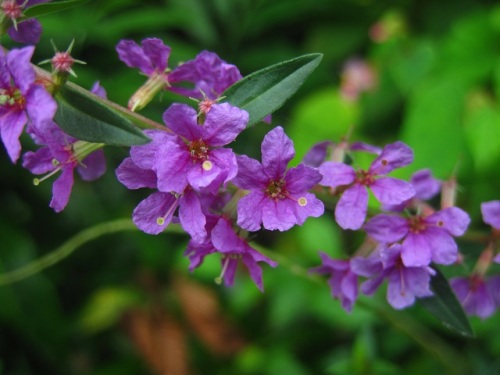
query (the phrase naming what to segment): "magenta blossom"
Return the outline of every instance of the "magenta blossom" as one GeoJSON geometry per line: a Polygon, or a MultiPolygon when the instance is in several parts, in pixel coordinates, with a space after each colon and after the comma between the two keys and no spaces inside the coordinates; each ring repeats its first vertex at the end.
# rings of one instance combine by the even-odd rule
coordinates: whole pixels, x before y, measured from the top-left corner
{"type": "Polygon", "coordinates": [[[21,152],[21,145],[19,139],[28,120],[34,127],[43,127],[45,123],[51,122],[57,108],[56,102],[43,86],[35,82],[36,77],[30,61],[35,48],[30,46],[19,49],[14,49],[6,54],[0,47],[0,132],[2,140],[12,162],[17,162],[21,152]]]}
{"type": "Polygon", "coordinates": [[[408,165],[413,159],[413,151],[402,142],[395,142],[384,147],[381,153],[372,163],[368,171],[356,170],[350,166],[339,162],[326,161],[318,169],[324,177],[319,184],[333,188],[346,187],[335,209],[335,217],[337,222],[342,228],[355,230],[360,229],[366,218],[368,203],[368,187],[381,203],[391,205],[401,203],[415,195],[415,189],[407,182],[397,179],[383,176],[395,169],[408,165]]]}
{"type": "Polygon", "coordinates": [[[28,151],[24,156],[23,166],[35,174],[46,174],[43,178],[34,180],[36,185],[49,177],[60,172],[60,176],[56,180],[53,185],[53,196],[49,206],[57,212],[62,211],[66,206],[69,200],[74,180],[73,173],[75,169],[77,170],[83,180],[88,181],[94,180],[102,176],[105,172],[106,167],[105,163],[103,149],[98,149],[89,153],[88,150],[89,143],[77,140],[65,134],[53,121],[51,124],[43,129],[43,134],[35,126],[29,130],[34,133],[34,139],[42,142],[46,145],[35,152],[28,151]]]}
{"type": "Polygon", "coordinates": [[[497,305],[494,297],[499,295],[498,291],[500,287],[500,277],[493,277],[486,279],[477,274],[473,274],[468,277],[458,277],[450,280],[450,285],[467,313],[467,314],[477,316],[484,319],[490,316],[495,312],[497,305]]]}
{"type": "Polygon", "coordinates": [[[210,231],[210,237],[201,243],[190,241],[186,253],[189,257],[191,262],[189,269],[192,271],[202,263],[205,257],[210,254],[217,253],[221,254],[221,259],[222,269],[221,274],[217,279],[218,282],[224,282],[228,287],[233,285],[237,267],[240,261],[248,269],[250,276],[258,288],[263,292],[262,270],[257,262],[264,262],[275,268],[277,263],[266,257],[250,246],[245,238],[241,237],[235,232],[231,223],[228,219],[211,216],[207,218],[207,231],[210,231]]]}
{"type": "Polygon", "coordinates": [[[293,143],[286,135],[282,127],[276,127],[265,136],[261,146],[262,154],[262,164],[256,160],[245,156],[238,156],[238,176],[232,181],[237,187],[251,191],[238,202],[238,225],[249,231],[258,231],[262,223],[265,229],[285,231],[296,225],[302,225],[309,216],[316,217],[323,215],[324,209],[323,203],[308,191],[321,180],[321,176],[317,170],[302,164],[294,168],[287,169],[288,164],[295,154],[293,143]]]}
{"type": "Polygon", "coordinates": [[[427,297],[433,294],[430,288],[430,283],[431,277],[436,273],[433,269],[427,266],[419,267],[409,267],[404,264],[401,255],[402,248],[400,244],[394,244],[390,246],[382,245],[375,254],[367,258],[356,257],[351,260],[351,269],[355,274],[370,278],[361,285],[361,291],[365,294],[372,295],[386,278],[388,283],[387,294],[387,301],[394,309],[402,309],[412,305],[416,298],[427,297]],[[378,266],[374,261],[377,255],[380,257],[378,266]]]}
{"type": "Polygon", "coordinates": [[[464,234],[470,222],[469,215],[458,207],[450,207],[425,217],[417,215],[407,218],[395,215],[381,214],[375,216],[366,223],[364,228],[369,235],[376,240],[383,243],[392,243],[402,241],[401,257],[405,266],[410,267],[417,267],[426,266],[433,262],[446,265],[451,264],[457,260],[458,248],[453,238],[464,234]]]}
{"type": "Polygon", "coordinates": [[[340,300],[343,308],[348,312],[351,312],[354,304],[358,296],[358,276],[352,272],[349,260],[337,260],[333,259],[325,253],[320,252],[320,256],[322,260],[322,265],[312,269],[309,271],[313,272],[330,275],[328,282],[331,290],[332,297],[340,300]]]}

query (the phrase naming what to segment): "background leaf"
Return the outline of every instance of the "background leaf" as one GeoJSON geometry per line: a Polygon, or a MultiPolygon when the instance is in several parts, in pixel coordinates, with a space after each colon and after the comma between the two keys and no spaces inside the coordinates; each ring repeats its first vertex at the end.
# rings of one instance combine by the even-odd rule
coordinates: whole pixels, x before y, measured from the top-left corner
{"type": "Polygon", "coordinates": [[[436,274],[431,280],[431,287],[435,295],[427,298],[419,299],[421,305],[435,316],[447,327],[454,330],[462,335],[469,337],[475,336],[463,309],[458,301],[447,280],[438,269],[436,274]]]}
{"type": "Polygon", "coordinates": [[[90,0],[66,0],[68,1],[51,2],[39,4],[34,6],[30,7],[23,12],[27,19],[31,18],[38,17],[48,14],[61,11],[75,7],[84,4],[90,0]]]}

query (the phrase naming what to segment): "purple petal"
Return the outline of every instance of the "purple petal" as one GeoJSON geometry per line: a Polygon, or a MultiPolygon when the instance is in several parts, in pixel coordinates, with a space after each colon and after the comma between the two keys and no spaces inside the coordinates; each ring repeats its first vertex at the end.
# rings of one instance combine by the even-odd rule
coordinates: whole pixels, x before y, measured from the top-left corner
{"type": "Polygon", "coordinates": [[[209,160],[215,165],[222,171],[213,183],[210,184],[209,189],[213,194],[216,194],[221,185],[225,186],[228,182],[234,179],[238,173],[238,165],[235,153],[230,149],[215,149],[210,152],[210,156],[209,160]]]}
{"type": "Polygon", "coordinates": [[[387,145],[383,148],[382,152],[373,162],[369,170],[373,175],[384,175],[388,173],[397,168],[405,166],[409,164],[413,161],[413,153],[412,149],[402,142],[398,141],[397,142],[387,145]]]}
{"type": "Polygon", "coordinates": [[[23,131],[25,125],[27,121],[26,115],[24,111],[12,111],[0,117],[0,133],[2,140],[12,162],[15,163],[18,159],[20,155],[21,151],[21,144],[19,139],[23,131]]]}
{"type": "Polygon", "coordinates": [[[137,68],[147,75],[151,75],[154,71],[154,67],[152,66],[151,62],[144,52],[142,48],[135,42],[131,40],[121,40],[116,47],[120,60],[130,67],[137,68]]]}
{"type": "Polygon", "coordinates": [[[335,213],[335,217],[337,222],[341,228],[356,230],[361,228],[366,217],[368,202],[368,193],[365,187],[359,184],[354,184],[344,192],[336,206],[335,213]]]}
{"type": "Polygon", "coordinates": [[[244,130],[248,121],[248,112],[233,106],[228,103],[223,103],[221,104],[214,104],[211,108],[206,117],[206,119],[203,125],[204,130],[204,134],[203,138],[207,144],[213,147],[221,147],[235,140],[238,135],[244,130]]]}
{"type": "Polygon", "coordinates": [[[90,91],[96,95],[102,98],[107,98],[107,94],[105,89],[101,86],[99,81],[96,81],[92,86],[90,91]]]}
{"type": "Polygon", "coordinates": [[[359,276],[368,277],[372,277],[382,272],[383,268],[379,255],[375,253],[367,257],[363,257],[359,256],[353,257],[350,261],[351,271],[359,276]]]}
{"type": "Polygon", "coordinates": [[[179,204],[178,199],[174,195],[169,193],[155,192],[139,203],[139,204],[134,210],[132,216],[134,224],[141,230],[149,234],[160,234],[169,225],[172,220],[175,211],[179,204]]]}
{"type": "Polygon", "coordinates": [[[415,195],[415,191],[412,185],[407,182],[397,179],[389,177],[385,177],[376,179],[374,183],[369,186],[371,190],[375,196],[381,203],[386,204],[399,204],[411,198],[415,195]]]}
{"type": "Polygon", "coordinates": [[[282,127],[279,126],[272,130],[265,136],[261,146],[262,156],[262,165],[267,174],[271,179],[278,180],[282,178],[287,168],[288,163],[292,160],[295,155],[294,147],[292,141],[285,133],[282,127]]]}
{"type": "Polygon", "coordinates": [[[307,152],[303,159],[303,163],[306,165],[317,168],[324,162],[327,156],[328,150],[334,144],[330,141],[325,141],[316,144],[307,152]]]}
{"type": "Polygon", "coordinates": [[[438,194],[441,188],[441,182],[433,177],[431,171],[428,169],[424,169],[414,173],[411,178],[410,182],[414,187],[416,192],[415,196],[420,199],[427,200],[438,194]]]}
{"type": "Polygon", "coordinates": [[[119,181],[129,189],[137,189],[145,187],[152,188],[156,188],[157,184],[157,180],[156,175],[153,171],[140,168],[132,161],[130,157],[123,160],[123,161],[116,170],[116,175],[119,181]]]}
{"type": "Polygon", "coordinates": [[[91,181],[95,180],[104,175],[106,169],[106,165],[104,153],[102,149],[99,149],[88,155],[81,163],[77,168],[77,170],[83,180],[87,181],[91,181]]]}
{"type": "Polygon", "coordinates": [[[206,218],[202,211],[199,197],[192,190],[188,189],[180,198],[179,209],[179,218],[182,228],[191,236],[193,240],[200,243],[204,241],[207,235],[206,228],[205,230],[206,218]]]}
{"type": "MultiPolygon", "coordinates": [[[[161,147],[168,147],[169,142],[175,144],[178,137],[165,131],[157,130],[145,130],[144,132],[152,141],[143,145],[130,147],[130,155],[135,164],[139,167],[145,169],[152,169],[157,159],[156,151],[161,147]]],[[[171,146],[175,148],[178,146],[171,146]]]]}
{"type": "Polygon", "coordinates": [[[53,157],[51,152],[47,147],[43,147],[34,152],[30,151],[25,153],[23,157],[23,167],[29,170],[34,174],[42,174],[47,173],[55,169],[53,162],[53,157]]]}
{"type": "Polygon", "coordinates": [[[297,223],[297,219],[294,213],[294,206],[298,204],[294,201],[287,199],[279,200],[275,201],[271,199],[267,199],[262,206],[262,220],[264,229],[273,230],[285,231],[289,229],[297,223]]]}
{"type": "Polygon", "coordinates": [[[477,276],[473,275],[468,278],[455,278],[450,280],[450,285],[462,304],[466,312],[470,315],[475,315],[484,319],[492,315],[495,310],[495,303],[491,295],[488,291],[484,281],[477,276]]]}
{"type": "Polygon", "coordinates": [[[163,73],[166,69],[168,65],[168,60],[171,52],[171,48],[165,45],[160,39],[154,38],[146,38],[141,42],[144,53],[148,58],[155,70],[160,73],[163,73]]]}
{"type": "MultiPolygon", "coordinates": [[[[187,175],[187,180],[189,185],[194,189],[199,192],[211,184],[221,176],[225,176],[225,171],[221,169],[218,165],[212,162],[212,168],[209,170],[205,170],[202,166],[202,162],[195,162],[191,166],[187,175]]],[[[214,186],[214,194],[218,190],[218,186],[214,186]]]]}
{"type": "Polygon", "coordinates": [[[74,180],[73,177],[73,171],[74,167],[69,165],[62,168],[61,174],[58,179],[54,182],[52,192],[53,196],[49,206],[57,212],[61,212],[66,206],[69,200],[74,180]]]}
{"type": "Polygon", "coordinates": [[[193,141],[203,139],[204,127],[197,124],[197,114],[195,109],[185,104],[174,103],[163,113],[163,120],[167,127],[170,129],[176,134],[185,138],[190,141],[193,141]]]}
{"type": "Polygon", "coordinates": [[[238,173],[232,182],[239,188],[248,190],[265,189],[269,182],[269,178],[264,172],[262,165],[256,160],[249,157],[245,155],[237,156],[238,169],[238,173]]]}
{"type": "Polygon", "coordinates": [[[427,228],[424,233],[425,236],[432,249],[432,261],[438,264],[448,265],[453,263],[457,260],[458,256],[458,248],[452,236],[445,231],[437,228],[427,228]]]}
{"type": "Polygon", "coordinates": [[[484,223],[491,225],[494,229],[500,229],[500,201],[498,200],[486,202],[481,203],[481,211],[484,223]]]}
{"type": "Polygon", "coordinates": [[[287,191],[292,195],[301,194],[312,188],[321,181],[322,177],[318,170],[307,166],[303,164],[299,164],[297,167],[291,168],[286,172],[286,176],[285,178],[287,191]]]}
{"type": "Polygon", "coordinates": [[[51,121],[53,118],[57,109],[57,103],[53,98],[42,86],[38,85],[33,85],[28,92],[26,96],[26,110],[30,119],[35,127],[43,127],[44,121],[51,121]]]}
{"type": "Polygon", "coordinates": [[[361,291],[366,295],[372,295],[378,288],[381,285],[384,280],[384,274],[381,274],[377,276],[364,282],[361,286],[361,291]]]}
{"type": "Polygon", "coordinates": [[[260,191],[254,190],[239,200],[237,210],[238,217],[237,224],[244,229],[248,231],[255,231],[259,230],[262,222],[262,214],[263,206],[269,199],[264,193],[260,191]]]}
{"type": "Polygon", "coordinates": [[[407,267],[420,267],[429,265],[431,262],[433,249],[432,244],[430,244],[427,236],[420,234],[415,234],[410,232],[405,239],[402,244],[401,257],[403,264],[407,267]]]}
{"type": "Polygon", "coordinates": [[[16,87],[18,87],[23,95],[26,95],[28,91],[35,81],[35,73],[30,61],[34,51],[34,46],[24,47],[25,48],[11,50],[7,55],[6,60],[8,68],[14,81],[16,87]]]}
{"type": "Polygon", "coordinates": [[[352,311],[352,307],[358,296],[358,277],[354,273],[350,272],[342,279],[340,287],[342,292],[341,298],[341,303],[343,308],[348,312],[352,311]]]}
{"type": "Polygon", "coordinates": [[[464,211],[457,207],[450,207],[437,212],[430,216],[425,219],[426,223],[434,225],[447,231],[454,236],[460,236],[464,234],[470,222],[470,218],[468,214],[464,211]]]}
{"type": "Polygon", "coordinates": [[[348,185],[354,182],[356,177],[356,173],[352,167],[347,165],[343,163],[327,161],[320,165],[319,170],[323,177],[320,183],[320,185],[329,187],[334,188],[339,186],[348,185]]]}
{"type": "Polygon", "coordinates": [[[352,151],[362,151],[370,153],[377,155],[379,155],[382,153],[382,149],[379,147],[362,142],[358,141],[359,142],[354,142],[350,145],[349,149],[352,151]]]}
{"type": "Polygon", "coordinates": [[[380,242],[386,243],[390,243],[398,241],[404,237],[409,232],[408,223],[406,219],[400,216],[384,214],[379,214],[368,220],[364,227],[369,236],[380,242]]]}
{"type": "Polygon", "coordinates": [[[221,218],[211,232],[211,239],[213,244],[216,249],[222,253],[243,253],[245,249],[243,245],[243,240],[235,233],[231,224],[227,219],[221,218]]]}
{"type": "Polygon", "coordinates": [[[29,19],[17,24],[17,30],[13,27],[8,28],[8,32],[9,36],[15,41],[19,43],[24,44],[34,45],[38,43],[40,39],[42,32],[42,27],[39,21],[35,19],[29,19]]]}
{"type": "Polygon", "coordinates": [[[430,276],[425,268],[420,268],[410,267],[412,268],[396,269],[390,273],[388,280],[387,299],[390,305],[396,309],[402,309],[411,305],[415,302],[415,297],[424,297],[431,296],[432,293],[429,287],[430,280],[430,276]]]}
{"type": "Polygon", "coordinates": [[[159,148],[156,154],[156,163],[153,169],[156,171],[158,180],[158,190],[165,192],[175,192],[179,194],[182,194],[188,184],[187,179],[187,175],[192,167],[192,160],[187,150],[181,149],[176,143],[170,142],[159,148]]]}
{"type": "Polygon", "coordinates": [[[296,199],[290,202],[295,218],[295,220],[297,225],[302,225],[308,217],[320,217],[324,212],[324,205],[322,201],[316,198],[314,194],[309,193],[305,193],[298,197],[293,197],[296,199]],[[305,198],[305,204],[300,204],[297,202],[300,198],[303,203],[305,198]]]}
{"type": "Polygon", "coordinates": [[[264,291],[262,274],[262,270],[261,268],[254,259],[253,257],[248,254],[244,254],[242,257],[242,263],[245,265],[249,272],[251,278],[254,282],[260,291],[262,292],[264,291]]]}

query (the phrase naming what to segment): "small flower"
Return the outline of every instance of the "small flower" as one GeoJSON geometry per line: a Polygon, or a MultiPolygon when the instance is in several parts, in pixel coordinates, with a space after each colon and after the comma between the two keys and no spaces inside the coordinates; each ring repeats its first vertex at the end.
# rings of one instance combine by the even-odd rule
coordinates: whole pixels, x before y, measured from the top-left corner
{"type": "Polygon", "coordinates": [[[256,160],[245,156],[238,156],[238,175],[232,182],[241,189],[250,190],[249,194],[242,198],[238,203],[238,225],[249,231],[258,231],[262,223],[265,229],[285,231],[289,229],[294,225],[302,225],[309,216],[318,217],[324,213],[324,204],[308,191],[321,180],[321,176],[317,170],[302,164],[294,168],[287,169],[288,164],[295,154],[293,143],[286,135],[282,127],[276,127],[265,136],[261,146],[262,154],[262,164],[256,160]]]}
{"type": "Polygon", "coordinates": [[[142,41],[142,46],[131,40],[121,40],[116,47],[120,60],[124,62],[127,66],[137,68],[143,73],[148,76],[151,76],[155,74],[164,74],[167,70],[171,48],[165,45],[160,39],[154,38],[147,38],[142,41]]]}
{"type": "Polygon", "coordinates": [[[359,59],[350,59],[345,64],[341,76],[341,93],[343,98],[349,101],[353,101],[357,100],[361,93],[372,90],[377,85],[377,78],[375,69],[370,64],[363,60],[359,59]]]}
{"type": "Polygon", "coordinates": [[[222,268],[221,275],[215,280],[219,283],[223,281],[228,287],[233,285],[238,263],[242,262],[248,270],[251,278],[259,289],[263,292],[262,270],[257,262],[264,262],[275,268],[277,263],[266,257],[250,246],[246,239],[236,234],[231,223],[228,219],[213,217],[207,221],[207,226],[212,227],[206,230],[210,232],[210,238],[201,243],[190,241],[186,253],[189,257],[191,262],[189,269],[192,271],[202,263],[205,256],[213,253],[217,253],[221,254],[221,262],[222,268]]]}
{"type": "Polygon", "coordinates": [[[157,174],[158,180],[158,187],[159,191],[182,193],[188,185],[197,191],[206,191],[216,194],[221,185],[225,184],[235,177],[237,173],[237,166],[236,157],[232,150],[222,147],[233,141],[246,126],[248,119],[248,113],[227,103],[214,104],[208,113],[203,124],[198,124],[196,110],[184,104],[173,104],[164,114],[163,118],[168,128],[172,130],[175,134],[160,145],[156,154],[153,168],[157,174]]]}
{"type": "Polygon", "coordinates": [[[320,256],[322,260],[322,265],[310,270],[312,272],[330,275],[328,282],[331,290],[332,297],[340,300],[343,308],[348,312],[351,312],[354,304],[358,296],[358,275],[352,272],[349,260],[337,260],[333,259],[325,253],[320,252],[320,256]]]}
{"type": "Polygon", "coordinates": [[[389,177],[382,177],[395,169],[407,165],[413,161],[413,151],[402,142],[395,142],[384,147],[381,153],[372,163],[368,171],[360,170],[356,171],[350,166],[343,163],[327,161],[320,166],[319,170],[323,176],[320,185],[336,188],[342,186],[346,187],[335,209],[335,217],[337,222],[342,228],[355,230],[360,229],[366,218],[368,203],[368,196],[367,187],[371,190],[377,199],[384,204],[398,204],[412,197],[415,193],[414,188],[407,182],[389,177]]]}
{"type": "Polygon", "coordinates": [[[394,309],[402,309],[412,305],[416,298],[431,296],[433,294],[430,288],[430,278],[435,274],[434,270],[427,266],[419,267],[409,267],[404,264],[402,260],[401,253],[402,248],[400,244],[394,244],[390,246],[382,245],[373,256],[366,258],[357,257],[351,260],[351,268],[353,273],[362,276],[370,278],[361,285],[361,289],[363,293],[369,295],[373,294],[386,278],[388,283],[387,294],[387,301],[394,309]],[[373,262],[377,254],[381,257],[379,267],[373,262]]]}
{"type": "Polygon", "coordinates": [[[42,32],[42,28],[40,22],[35,19],[22,20],[24,16],[23,11],[26,9],[38,4],[47,2],[51,0],[4,0],[0,6],[1,13],[13,24],[8,30],[9,36],[15,41],[20,43],[33,45],[38,43],[42,32]]]}
{"type": "Polygon", "coordinates": [[[243,78],[242,77],[237,67],[222,60],[215,53],[207,51],[203,51],[198,54],[194,60],[187,61],[176,68],[169,74],[169,80],[171,84],[182,82],[189,82],[193,84],[193,88],[186,88],[172,85],[169,90],[188,97],[199,99],[203,99],[203,94],[212,100],[219,98],[224,91],[233,84],[243,78]]]}
{"type": "Polygon", "coordinates": [[[0,69],[2,73],[0,77],[0,131],[2,140],[12,161],[17,162],[21,152],[21,145],[19,139],[28,120],[36,127],[42,127],[44,123],[51,121],[57,108],[57,104],[44,87],[35,82],[36,77],[30,61],[35,48],[30,46],[19,49],[14,49],[6,54],[0,47],[0,69]]]}
{"type": "Polygon", "coordinates": [[[450,285],[467,313],[467,314],[477,316],[484,319],[492,315],[495,311],[496,307],[494,295],[500,284],[500,277],[494,277],[487,279],[477,274],[473,274],[467,277],[458,277],[450,280],[450,285]]]}
{"type": "Polygon", "coordinates": [[[74,181],[73,172],[76,168],[83,180],[88,181],[92,181],[102,176],[105,172],[106,167],[103,152],[101,148],[103,145],[79,141],[63,133],[57,125],[53,122],[48,126],[44,127],[42,134],[37,127],[30,128],[30,132],[34,132],[34,139],[42,142],[46,145],[35,152],[30,151],[24,154],[23,166],[35,174],[46,174],[43,178],[34,180],[35,185],[60,172],[60,176],[56,180],[53,185],[53,195],[49,206],[57,212],[61,212],[68,203],[74,181]]]}
{"type": "Polygon", "coordinates": [[[469,215],[458,207],[450,207],[427,216],[418,215],[407,218],[394,215],[380,214],[373,217],[365,224],[364,228],[369,235],[376,240],[385,243],[392,243],[402,240],[401,257],[405,266],[410,267],[417,267],[426,266],[433,262],[446,265],[451,264],[457,260],[458,248],[453,238],[464,234],[470,222],[469,215]]]}

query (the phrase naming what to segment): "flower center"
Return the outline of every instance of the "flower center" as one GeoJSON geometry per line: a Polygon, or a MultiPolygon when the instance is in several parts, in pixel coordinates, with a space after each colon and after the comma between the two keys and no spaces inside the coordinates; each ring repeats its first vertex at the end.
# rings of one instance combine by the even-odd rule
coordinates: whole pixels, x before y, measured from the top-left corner
{"type": "Polygon", "coordinates": [[[409,230],[413,233],[419,233],[423,231],[427,228],[427,224],[422,216],[414,216],[409,219],[408,218],[409,224],[409,230]]]}
{"type": "Polygon", "coordinates": [[[194,141],[192,141],[188,146],[190,154],[194,162],[195,161],[204,161],[208,159],[208,153],[209,149],[206,145],[202,139],[194,141]]]}
{"type": "Polygon", "coordinates": [[[15,87],[12,87],[7,89],[0,89],[0,106],[5,106],[10,107],[10,109],[18,110],[20,111],[24,109],[26,105],[26,100],[19,89],[15,87]]]}
{"type": "Polygon", "coordinates": [[[266,194],[272,199],[276,201],[279,200],[286,198],[288,195],[288,193],[286,189],[285,182],[283,179],[279,180],[280,181],[271,180],[265,191],[266,194]]]}
{"type": "Polygon", "coordinates": [[[56,52],[54,56],[51,61],[55,71],[60,72],[69,72],[71,69],[75,61],[72,57],[68,52],[56,52]]]}
{"type": "Polygon", "coordinates": [[[358,170],[356,173],[356,178],[355,182],[362,185],[367,186],[368,186],[372,185],[375,181],[374,177],[369,172],[361,170],[358,170]]]}
{"type": "Polygon", "coordinates": [[[22,17],[22,13],[23,5],[21,5],[17,4],[15,0],[4,0],[0,7],[3,12],[6,16],[12,20],[16,20],[22,17]]]}

